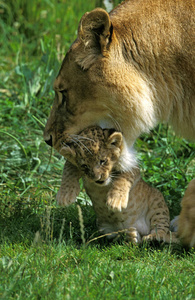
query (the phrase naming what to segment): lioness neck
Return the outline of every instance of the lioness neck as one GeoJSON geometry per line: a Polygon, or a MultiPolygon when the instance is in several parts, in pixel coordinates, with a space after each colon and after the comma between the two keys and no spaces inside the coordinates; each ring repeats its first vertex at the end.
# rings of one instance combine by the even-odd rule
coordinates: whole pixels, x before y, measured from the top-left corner
{"type": "MultiPolygon", "coordinates": [[[[121,77],[120,86],[123,90],[123,102],[128,104],[123,106],[121,117],[124,121],[124,112],[130,102],[133,113],[130,120],[125,121],[122,130],[130,145],[132,143],[133,137],[137,138],[142,132],[146,132],[160,122],[167,122],[173,126],[175,131],[190,139],[194,139],[195,125],[194,118],[189,118],[189,103],[191,103],[191,116],[195,116],[195,101],[192,100],[195,94],[195,68],[195,61],[193,53],[194,50],[193,39],[189,40],[190,32],[195,24],[190,10],[193,11],[193,1],[186,2],[181,16],[181,9],[184,5],[184,1],[178,1],[178,5],[170,0],[159,0],[155,2],[151,0],[145,1],[126,1],[111,12],[110,17],[113,24],[114,32],[113,37],[116,41],[110,51],[114,68],[110,67],[113,73],[110,77],[119,81],[121,77]],[[131,121],[131,137],[125,129],[128,128],[131,121]],[[124,63],[124,67],[121,70],[121,59],[124,63]],[[184,124],[181,129],[180,123],[184,124]],[[166,1],[166,5],[161,4],[166,1]]],[[[120,112],[118,118],[120,123],[120,112]]]]}

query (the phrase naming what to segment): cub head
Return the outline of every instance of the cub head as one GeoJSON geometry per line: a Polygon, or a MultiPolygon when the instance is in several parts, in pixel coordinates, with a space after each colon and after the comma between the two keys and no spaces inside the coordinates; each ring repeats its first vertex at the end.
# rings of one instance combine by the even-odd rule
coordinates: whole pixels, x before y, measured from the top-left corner
{"type": "Polygon", "coordinates": [[[117,173],[117,169],[123,149],[123,137],[121,133],[116,131],[112,129],[107,129],[103,130],[99,127],[91,127],[84,130],[76,137],[71,141],[73,143],[65,144],[61,153],[78,168],[81,172],[83,177],[97,184],[101,185],[105,185],[109,184],[113,176],[113,172],[117,173]]]}
{"type": "Polygon", "coordinates": [[[51,112],[44,131],[44,138],[47,143],[52,146],[59,152],[62,148],[64,140],[68,140],[72,134],[78,134],[82,129],[92,125],[97,125],[99,121],[109,119],[110,110],[106,106],[106,99],[110,93],[109,89],[105,85],[103,67],[104,61],[109,55],[109,49],[112,39],[112,25],[108,13],[104,10],[99,8],[85,14],[81,19],[78,30],[78,37],[69,50],[65,57],[58,75],[54,83],[55,98],[51,112]]]}

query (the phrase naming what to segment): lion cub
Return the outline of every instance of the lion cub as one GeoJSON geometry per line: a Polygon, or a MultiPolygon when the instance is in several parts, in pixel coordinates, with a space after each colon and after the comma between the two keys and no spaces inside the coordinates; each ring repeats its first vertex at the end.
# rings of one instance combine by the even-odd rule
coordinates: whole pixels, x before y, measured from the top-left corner
{"type": "Polygon", "coordinates": [[[140,172],[137,166],[134,152],[127,151],[126,144],[124,139],[122,133],[111,129],[102,129],[99,127],[91,127],[82,131],[79,136],[74,136],[70,143],[64,145],[63,151],[63,155],[68,159],[65,164],[63,174],[61,186],[57,196],[57,200],[59,204],[65,206],[70,204],[75,201],[80,190],[79,183],[79,178],[82,177],[85,189],[92,201],[97,218],[97,223],[99,230],[105,234],[108,234],[108,238],[112,238],[116,236],[118,231],[125,231],[127,240],[135,243],[139,243],[143,240],[157,240],[167,242],[177,242],[175,235],[170,233],[169,228],[170,222],[169,211],[162,195],[157,189],[151,187],[140,178],[140,172]]]}

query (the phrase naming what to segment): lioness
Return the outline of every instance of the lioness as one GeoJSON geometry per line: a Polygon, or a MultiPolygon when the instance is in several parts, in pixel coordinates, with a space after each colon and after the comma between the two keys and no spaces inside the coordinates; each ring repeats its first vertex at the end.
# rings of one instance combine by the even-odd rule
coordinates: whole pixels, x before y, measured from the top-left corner
{"type": "MultiPolygon", "coordinates": [[[[137,137],[143,132],[147,132],[161,122],[166,122],[172,125],[176,132],[191,140],[195,140],[195,14],[195,0],[131,0],[124,2],[108,14],[105,10],[98,8],[84,15],[81,19],[78,29],[78,36],[66,55],[54,84],[55,98],[51,113],[46,125],[44,135],[45,141],[60,152],[64,143],[72,136],[88,126],[98,125],[104,128],[114,128],[122,131],[130,152],[137,137]]],[[[194,235],[195,227],[191,226],[192,231],[189,236],[194,235]]],[[[194,192],[190,204],[194,207],[194,192]]],[[[186,223],[192,219],[186,218],[186,223]]],[[[182,207],[184,209],[185,201],[182,207]]]]}

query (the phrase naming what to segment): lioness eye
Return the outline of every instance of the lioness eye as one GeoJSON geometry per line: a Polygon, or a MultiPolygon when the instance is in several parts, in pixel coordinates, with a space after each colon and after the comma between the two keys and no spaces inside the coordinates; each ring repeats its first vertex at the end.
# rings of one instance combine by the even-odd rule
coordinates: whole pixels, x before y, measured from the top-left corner
{"type": "Polygon", "coordinates": [[[85,172],[88,168],[89,167],[85,164],[82,164],[81,167],[85,172]]]}
{"type": "Polygon", "coordinates": [[[103,159],[105,160],[100,160],[100,165],[105,165],[107,163],[107,159],[103,159]]]}
{"type": "Polygon", "coordinates": [[[59,92],[62,94],[62,105],[64,105],[66,103],[67,99],[67,90],[63,90],[59,92]]]}

